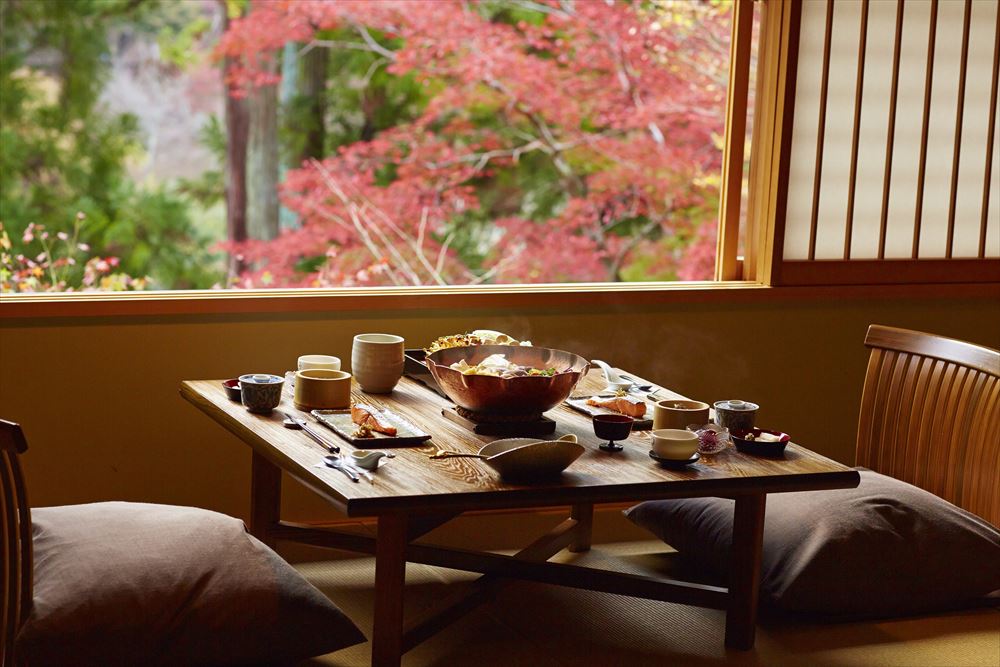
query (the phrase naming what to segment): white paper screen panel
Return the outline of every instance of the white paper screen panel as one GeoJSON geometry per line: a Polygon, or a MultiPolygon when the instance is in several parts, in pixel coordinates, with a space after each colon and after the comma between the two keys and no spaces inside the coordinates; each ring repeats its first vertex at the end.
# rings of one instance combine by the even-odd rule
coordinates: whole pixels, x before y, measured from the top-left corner
{"type": "Polygon", "coordinates": [[[784,260],[976,257],[1000,257],[1000,162],[996,106],[998,30],[997,0],[906,0],[836,0],[831,7],[826,0],[807,0],[802,7],[784,247],[784,260]],[[936,14],[929,98],[927,90],[931,18],[936,14]],[[969,21],[963,96],[962,63],[966,13],[969,21]],[[825,106],[823,96],[825,55],[828,59],[825,106]],[[895,105],[892,104],[894,72],[898,70],[895,105]]]}

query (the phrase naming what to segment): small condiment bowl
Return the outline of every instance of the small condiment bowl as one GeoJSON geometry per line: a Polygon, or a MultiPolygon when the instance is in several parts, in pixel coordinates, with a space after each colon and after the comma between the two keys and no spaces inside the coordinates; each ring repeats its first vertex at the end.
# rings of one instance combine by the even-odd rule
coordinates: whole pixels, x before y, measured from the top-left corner
{"type": "Polygon", "coordinates": [[[699,454],[715,454],[725,450],[731,441],[729,430],[726,428],[713,423],[707,423],[705,424],[690,424],[686,428],[697,435],[700,443],[698,450],[699,454]]]}
{"type": "Polygon", "coordinates": [[[756,428],[742,430],[734,430],[729,433],[738,451],[759,456],[772,457],[781,457],[791,437],[787,434],[779,431],[756,428]],[[768,434],[777,438],[777,440],[758,440],[762,434],[768,434]]]}
{"type": "Polygon", "coordinates": [[[379,451],[361,450],[357,450],[351,453],[351,459],[355,465],[366,470],[375,470],[378,468],[380,459],[387,456],[386,452],[379,451]]]}
{"type": "Polygon", "coordinates": [[[236,402],[241,402],[241,391],[238,377],[226,380],[222,383],[226,394],[229,399],[236,402]]]}

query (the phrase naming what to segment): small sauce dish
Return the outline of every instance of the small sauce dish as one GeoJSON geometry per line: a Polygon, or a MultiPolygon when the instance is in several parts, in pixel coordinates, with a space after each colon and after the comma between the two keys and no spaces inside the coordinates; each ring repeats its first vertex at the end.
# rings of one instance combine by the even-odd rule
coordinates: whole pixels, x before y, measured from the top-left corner
{"type": "Polygon", "coordinates": [[[238,378],[225,380],[222,384],[226,394],[229,399],[236,402],[241,402],[242,395],[241,394],[241,390],[238,378]]]}
{"type": "Polygon", "coordinates": [[[388,456],[385,452],[380,451],[356,450],[351,453],[351,460],[357,466],[366,470],[377,470],[379,462],[382,458],[388,456]]]}

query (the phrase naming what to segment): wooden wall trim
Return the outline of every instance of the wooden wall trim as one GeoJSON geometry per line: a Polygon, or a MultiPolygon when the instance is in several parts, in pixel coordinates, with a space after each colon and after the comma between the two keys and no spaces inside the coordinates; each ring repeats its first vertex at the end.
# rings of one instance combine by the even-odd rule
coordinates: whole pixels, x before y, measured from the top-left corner
{"type": "MultiPolygon", "coordinates": [[[[836,285],[826,277],[809,285],[772,287],[750,282],[664,285],[650,287],[614,284],[604,289],[584,290],[579,288],[560,290],[503,290],[443,288],[398,288],[379,290],[282,290],[246,292],[232,291],[181,293],[175,292],[98,294],[93,298],[80,298],[85,295],[21,295],[0,297],[0,326],[34,326],[37,319],[68,320],[86,318],[123,318],[146,320],[182,317],[213,318],[262,315],[289,316],[313,314],[383,317],[416,311],[459,312],[468,309],[528,312],[545,312],[587,309],[617,311],[678,305],[748,304],[856,299],[945,298],[1000,298],[1000,279],[992,283],[969,281],[965,283],[946,281],[926,284],[836,285]]],[[[813,262],[821,266],[827,262],[813,262]]]]}

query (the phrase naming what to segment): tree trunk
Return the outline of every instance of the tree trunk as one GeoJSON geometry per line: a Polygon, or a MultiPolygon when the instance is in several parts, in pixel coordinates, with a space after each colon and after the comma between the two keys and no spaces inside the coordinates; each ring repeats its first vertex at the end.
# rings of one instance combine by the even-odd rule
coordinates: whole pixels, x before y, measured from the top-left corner
{"type": "MultiPolygon", "coordinates": [[[[230,242],[240,242],[247,240],[247,193],[246,189],[247,143],[249,128],[249,115],[245,99],[234,97],[227,92],[225,103],[225,116],[227,136],[226,157],[226,191],[227,237],[230,242]]],[[[231,255],[229,261],[229,275],[232,280],[245,268],[243,264],[235,255],[231,255]]],[[[223,33],[228,28],[229,20],[225,0],[220,0],[219,4],[222,15],[222,27],[223,33]]],[[[226,57],[223,63],[224,71],[236,63],[232,57],[226,57]]]]}
{"type": "Polygon", "coordinates": [[[300,95],[309,100],[309,111],[306,138],[300,158],[301,163],[311,158],[322,159],[325,155],[325,122],[326,106],[325,93],[328,70],[329,52],[324,48],[313,48],[305,53],[301,60],[302,64],[302,71],[300,95]]]}
{"type": "MultiPolygon", "coordinates": [[[[279,204],[278,193],[279,163],[277,115],[278,107],[278,88],[274,85],[256,87],[248,96],[250,115],[250,132],[247,154],[247,229],[250,239],[273,240],[279,233],[279,204]]],[[[277,72],[277,63],[273,61],[269,66],[272,71],[277,72]]]]}

